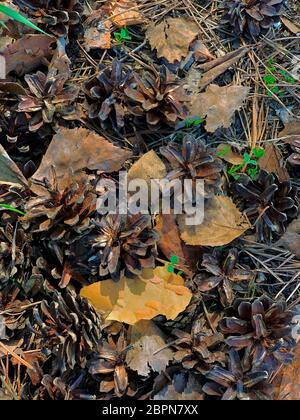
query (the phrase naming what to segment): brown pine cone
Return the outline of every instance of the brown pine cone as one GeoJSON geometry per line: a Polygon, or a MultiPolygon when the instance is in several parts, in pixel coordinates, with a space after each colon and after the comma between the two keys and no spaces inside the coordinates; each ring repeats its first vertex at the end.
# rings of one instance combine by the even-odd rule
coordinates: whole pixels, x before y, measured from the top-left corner
{"type": "Polygon", "coordinates": [[[262,32],[267,30],[280,20],[280,16],[283,4],[283,0],[229,0],[224,3],[224,7],[226,11],[224,21],[229,23],[234,29],[235,33],[239,36],[243,34],[252,38],[258,37],[262,32]]]}
{"type": "Polygon", "coordinates": [[[15,2],[26,15],[34,18],[34,22],[48,31],[59,37],[66,37],[70,29],[78,31],[81,20],[81,15],[83,11],[83,6],[81,0],[15,0],[15,2]]]}
{"type": "Polygon", "coordinates": [[[206,145],[199,139],[197,139],[190,135],[186,135],[183,140],[182,147],[176,144],[168,144],[168,146],[160,148],[160,153],[168,160],[172,170],[167,174],[167,178],[171,180],[178,178],[183,179],[204,179],[205,191],[209,196],[212,193],[217,192],[221,183],[221,173],[223,166],[221,160],[217,158],[214,151],[210,147],[206,145]]]}
{"type": "Polygon", "coordinates": [[[297,217],[299,208],[297,195],[298,191],[297,187],[293,186],[290,181],[280,182],[275,174],[269,173],[261,169],[258,175],[257,179],[253,180],[247,176],[243,176],[233,187],[233,192],[235,197],[238,201],[252,223],[255,224],[258,241],[270,243],[274,239],[276,239],[285,232],[287,224],[297,217]]]}
{"type": "Polygon", "coordinates": [[[293,344],[291,337],[291,323],[293,316],[293,312],[286,310],[286,302],[273,302],[270,298],[264,297],[255,300],[252,304],[248,302],[243,302],[238,305],[238,317],[226,317],[221,320],[219,325],[221,332],[225,335],[229,335],[225,341],[230,347],[234,347],[238,350],[245,349],[247,358],[250,360],[250,364],[255,368],[262,366],[265,361],[269,361],[272,368],[278,363],[289,363],[293,357],[290,351],[290,349],[293,344]]]}
{"type": "Polygon", "coordinates": [[[214,396],[219,396],[223,400],[266,400],[270,399],[270,387],[267,382],[269,375],[267,371],[263,370],[248,370],[243,364],[238,353],[235,349],[230,349],[229,354],[229,361],[227,369],[217,366],[216,366],[205,375],[210,381],[205,384],[202,389],[207,395],[214,396]]]}
{"type": "Polygon", "coordinates": [[[215,249],[212,254],[204,254],[203,257],[202,265],[211,276],[207,276],[203,273],[200,275],[196,276],[195,280],[197,283],[200,291],[203,292],[209,291],[217,287],[220,297],[221,302],[224,307],[230,306],[233,302],[235,297],[233,286],[235,282],[249,281],[253,280],[255,275],[251,270],[246,270],[237,268],[238,258],[238,250],[233,248],[226,252],[221,250],[215,249]]]}
{"type": "Polygon", "coordinates": [[[32,232],[37,232],[42,233],[42,238],[56,241],[64,239],[68,243],[72,242],[73,236],[77,236],[87,232],[88,228],[91,227],[90,220],[90,216],[96,209],[96,196],[92,191],[92,186],[87,176],[83,174],[76,179],[70,177],[69,184],[64,190],[60,191],[57,184],[55,172],[52,167],[51,178],[40,181],[33,179],[34,190],[39,192],[38,197],[33,197],[27,201],[25,208],[26,214],[23,219],[24,222],[29,222],[33,224],[32,232]]]}
{"type": "Polygon", "coordinates": [[[110,275],[113,280],[119,280],[122,273],[130,277],[141,274],[143,268],[153,268],[155,264],[156,248],[156,243],[158,240],[158,233],[152,228],[151,221],[151,217],[147,215],[136,215],[132,216],[122,215],[109,215],[98,221],[94,222],[99,233],[93,236],[92,240],[90,241],[95,253],[89,260],[89,264],[91,268],[92,274],[103,276],[110,275]]]}
{"type": "Polygon", "coordinates": [[[258,37],[262,32],[267,30],[280,21],[280,16],[284,0],[229,0],[224,2],[225,13],[224,22],[229,23],[233,28],[236,36],[245,35],[252,38],[258,37]]]}

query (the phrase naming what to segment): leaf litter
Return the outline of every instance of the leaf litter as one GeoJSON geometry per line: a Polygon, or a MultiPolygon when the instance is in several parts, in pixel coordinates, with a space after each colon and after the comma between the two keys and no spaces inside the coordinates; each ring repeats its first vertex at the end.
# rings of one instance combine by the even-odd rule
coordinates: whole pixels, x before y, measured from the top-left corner
{"type": "MultiPolygon", "coordinates": [[[[210,1],[176,0],[170,2],[143,0],[49,2],[10,0],[1,8],[0,47],[1,71],[0,98],[0,399],[66,400],[127,398],[148,400],[297,399],[299,395],[297,376],[299,361],[298,327],[300,291],[299,284],[299,177],[300,147],[298,10],[294,1],[228,1],[223,5],[210,1]],[[162,179],[181,182],[203,180],[204,219],[200,225],[188,226],[185,214],[163,214],[161,210],[142,214],[101,214],[96,207],[109,199],[110,192],[123,190],[117,173],[125,171],[129,181],[141,180],[159,187],[158,203],[162,204],[162,179]]],[[[124,207],[137,194],[131,191],[120,200],[124,207]]]]}

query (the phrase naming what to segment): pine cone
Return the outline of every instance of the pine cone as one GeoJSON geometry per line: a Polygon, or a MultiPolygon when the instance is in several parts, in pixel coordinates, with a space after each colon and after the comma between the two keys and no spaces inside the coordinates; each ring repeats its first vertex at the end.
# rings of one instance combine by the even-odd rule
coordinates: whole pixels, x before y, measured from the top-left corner
{"type": "Polygon", "coordinates": [[[155,246],[158,239],[158,235],[151,225],[151,217],[146,215],[136,215],[131,217],[123,215],[109,215],[103,218],[99,221],[94,221],[99,233],[92,238],[91,243],[96,252],[89,260],[89,263],[93,274],[103,276],[110,275],[113,280],[119,280],[121,273],[124,272],[125,276],[130,277],[141,274],[143,268],[150,267],[154,267],[156,253],[155,246]]]}
{"type": "Polygon", "coordinates": [[[269,173],[261,169],[256,181],[246,176],[241,177],[239,181],[233,186],[233,192],[236,198],[241,200],[241,207],[246,213],[252,223],[255,224],[258,241],[270,243],[274,239],[281,235],[285,232],[287,224],[298,216],[298,202],[297,197],[298,191],[297,187],[293,186],[290,181],[280,182],[275,174],[269,173]]]}
{"type": "Polygon", "coordinates": [[[238,257],[238,250],[233,248],[226,252],[221,250],[215,249],[212,254],[204,254],[202,264],[205,268],[212,276],[207,277],[202,273],[195,278],[196,281],[201,292],[206,292],[218,287],[221,302],[224,307],[230,306],[233,302],[235,297],[232,283],[244,281],[249,281],[254,279],[254,273],[250,270],[237,269],[238,257]]]}
{"type": "Polygon", "coordinates": [[[222,397],[222,400],[263,400],[270,399],[269,392],[269,387],[266,381],[269,376],[268,372],[263,370],[248,371],[243,364],[237,351],[232,348],[229,352],[229,361],[228,368],[226,369],[217,366],[207,373],[206,377],[213,382],[207,382],[202,388],[205,393],[209,395],[222,397]]]}
{"type": "Polygon", "coordinates": [[[160,148],[160,152],[169,162],[172,169],[167,175],[167,178],[171,180],[178,178],[189,179],[204,179],[205,191],[208,195],[217,191],[221,183],[221,177],[220,173],[223,168],[222,162],[215,155],[214,151],[203,143],[200,139],[197,139],[190,135],[186,135],[183,140],[183,143],[181,148],[176,144],[169,144],[168,146],[160,148]]]}
{"type": "Polygon", "coordinates": [[[80,26],[81,19],[81,15],[83,11],[83,6],[80,0],[15,0],[15,2],[25,14],[35,19],[35,23],[43,26],[48,31],[59,37],[65,37],[68,35],[69,29],[76,29],[77,31],[80,26]]]}
{"type": "Polygon", "coordinates": [[[67,290],[62,294],[55,290],[50,297],[52,301],[43,300],[40,306],[33,309],[34,322],[31,327],[44,349],[48,349],[53,358],[53,371],[63,372],[69,368],[73,369],[77,365],[81,367],[85,367],[87,362],[87,357],[97,350],[98,343],[101,337],[101,319],[97,313],[87,300],[82,298],[71,291],[67,290]]]}
{"type": "Polygon", "coordinates": [[[88,106],[88,115],[90,119],[98,118],[102,126],[110,124],[114,129],[123,128],[125,123],[126,106],[124,105],[125,97],[124,90],[131,76],[130,72],[126,73],[123,69],[122,63],[115,58],[112,63],[112,69],[107,68],[103,71],[95,78],[83,85],[83,89],[87,96],[88,106]]]}
{"type": "Polygon", "coordinates": [[[229,0],[224,2],[225,14],[223,21],[229,23],[233,28],[236,36],[245,35],[252,38],[258,37],[262,32],[267,30],[280,20],[280,16],[284,0],[229,0]]]}
{"type": "Polygon", "coordinates": [[[19,96],[18,112],[27,113],[31,116],[29,123],[29,131],[34,132],[38,130],[45,124],[53,124],[55,117],[67,117],[70,113],[74,112],[74,108],[73,104],[78,94],[78,88],[73,86],[68,86],[64,87],[65,80],[63,80],[58,76],[54,78],[49,78],[43,73],[39,71],[35,74],[29,75],[25,75],[25,80],[29,88],[28,94],[19,96]]]}
{"type": "Polygon", "coordinates": [[[142,122],[145,120],[150,128],[158,128],[163,123],[173,127],[178,120],[185,119],[187,115],[185,105],[185,103],[188,99],[177,78],[169,72],[165,66],[162,66],[159,74],[155,75],[147,73],[141,79],[137,74],[133,74],[133,80],[131,84],[125,88],[125,93],[128,101],[127,106],[129,113],[135,116],[137,122],[142,122]]]}
{"type": "Polygon", "coordinates": [[[96,196],[92,191],[92,186],[87,176],[83,174],[76,179],[70,179],[69,184],[63,191],[59,191],[54,170],[52,167],[51,178],[40,181],[33,179],[34,190],[39,192],[38,197],[34,197],[28,200],[25,207],[27,214],[23,217],[24,222],[29,222],[34,224],[32,232],[43,232],[42,239],[59,240],[63,239],[69,243],[73,241],[73,236],[77,236],[87,232],[87,230],[90,226],[90,216],[96,209],[96,196]]]}
{"type": "Polygon", "coordinates": [[[276,367],[277,362],[284,363],[289,363],[293,357],[289,350],[293,344],[291,338],[291,323],[293,316],[293,312],[286,310],[286,302],[274,302],[266,296],[255,300],[251,305],[249,302],[241,302],[238,307],[238,317],[226,317],[221,320],[219,326],[222,333],[230,336],[225,340],[228,345],[237,349],[246,349],[246,354],[253,368],[257,368],[267,361],[276,367]]]}
{"type": "Polygon", "coordinates": [[[226,355],[220,346],[223,341],[223,334],[216,332],[215,334],[211,329],[207,327],[207,323],[204,317],[199,317],[192,325],[191,333],[176,329],[171,333],[177,337],[176,342],[172,342],[172,347],[176,349],[174,356],[174,361],[181,363],[184,369],[194,369],[203,374],[207,372],[210,368],[210,365],[216,363],[225,364],[226,355]]]}

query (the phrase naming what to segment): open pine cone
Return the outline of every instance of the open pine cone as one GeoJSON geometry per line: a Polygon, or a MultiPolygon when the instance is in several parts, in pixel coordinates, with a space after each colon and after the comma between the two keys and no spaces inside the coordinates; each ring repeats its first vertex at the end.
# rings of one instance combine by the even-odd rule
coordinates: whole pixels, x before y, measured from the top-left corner
{"type": "Polygon", "coordinates": [[[202,389],[207,395],[214,396],[219,396],[223,400],[263,400],[270,399],[269,394],[269,387],[267,383],[267,380],[269,376],[268,372],[264,370],[248,370],[243,364],[238,353],[235,349],[230,349],[229,354],[229,361],[227,369],[217,366],[208,372],[206,376],[210,381],[205,384],[202,389]]]}
{"type": "Polygon", "coordinates": [[[49,78],[43,73],[39,71],[35,74],[29,75],[25,75],[25,80],[29,88],[29,91],[27,95],[20,95],[17,111],[31,115],[29,122],[29,131],[34,132],[38,130],[45,124],[53,124],[55,117],[60,118],[58,117],[64,118],[74,111],[74,107],[73,104],[78,94],[78,88],[73,86],[64,86],[64,80],[58,76],[54,78],[49,78]]]}
{"type": "Polygon", "coordinates": [[[178,146],[178,144],[168,144],[168,146],[162,147],[160,149],[160,153],[168,160],[172,170],[167,174],[167,178],[171,180],[178,178],[185,179],[204,179],[205,191],[208,195],[217,191],[221,183],[221,173],[223,166],[221,160],[217,158],[214,151],[200,140],[190,135],[186,135],[183,140],[182,147],[178,146]]]}
{"type": "Polygon", "coordinates": [[[293,317],[293,313],[287,310],[285,302],[273,302],[270,298],[262,297],[252,303],[246,302],[240,303],[238,307],[238,317],[226,317],[221,320],[219,325],[221,332],[225,335],[229,335],[225,341],[229,346],[238,349],[246,349],[246,355],[248,359],[248,363],[255,368],[262,366],[265,361],[270,362],[267,367],[272,369],[278,363],[289,363],[293,357],[289,351],[293,343],[291,337],[291,322],[293,317]]]}
{"type": "Polygon", "coordinates": [[[89,264],[91,268],[92,274],[103,276],[110,275],[113,280],[119,280],[121,272],[130,277],[140,274],[143,268],[153,268],[155,263],[156,250],[155,246],[158,239],[158,235],[151,225],[151,217],[146,215],[137,215],[133,216],[119,215],[109,215],[98,221],[94,221],[99,233],[93,236],[91,243],[95,251],[94,255],[89,260],[89,264]]]}
{"type": "Polygon", "coordinates": [[[169,72],[165,66],[160,67],[160,73],[156,75],[148,73],[145,73],[144,77],[140,78],[137,74],[133,74],[133,80],[130,86],[126,87],[125,92],[127,97],[128,111],[135,116],[137,122],[142,122],[145,120],[149,128],[158,128],[162,123],[172,126],[179,120],[185,119],[187,115],[186,112],[185,103],[188,99],[177,78],[169,72]]]}
{"type": "Polygon", "coordinates": [[[233,248],[226,252],[217,249],[216,248],[212,254],[204,254],[202,264],[205,268],[207,272],[211,274],[210,276],[200,275],[196,276],[195,280],[197,283],[200,291],[204,292],[209,291],[217,287],[222,305],[225,307],[229,306],[233,303],[235,296],[233,288],[233,283],[244,281],[251,281],[254,277],[254,273],[250,270],[246,270],[237,268],[238,258],[238,250],[233,248]]]}
{"type": "Polygon", "coordinates": [[[233,27],[235,34],[239,36],[243,34],[255,38],[259,36],[262,31],[265,31],[272,27],[273,24],[279,22],[281,12],[284,0],[229,0],[224,2],[225,14],[224,21],[229,23],[233,27]]]}
{"type": "Polygon", "coordinates": [[[239,200],[242,208],[246,213],[251,222],[255,224],[257,236],[260,242],[266,242],[270,243],[273,239],[281,235],[285,232],[288,223],[298,216],[298,201],[297,197],[298,191],[297,187],[293,186],[290,181],[280,182],[275,174],[269,173],[261,169],[258,175],[257,179],[253,180],[247,176],[243,176],[239,180],[233,187],[234,196],[239,200]]]}
{"type": "Polygon", "coordinates": [[[116,59],[114,59],[112,63],[112,69],[108,68],[101,72],[98,76],[87,82],[82,86],[87,97],[88,118],[92,119],[99,118],[101,125],[106,125],[109,123],[114,129],[119,129],[124,127],[124,123],[126,111],[124,90],[132,74],[124,72],[121,62],[116,59]]]}
{"type": "Polygon", "coordinates": [[[15,2],[26,15],[35,19],[35,23],[44,26],[46,30],[59,37],[67,37],[70,28],[78,30],[78,27],[80,23],[80,16],[83,11],[83,6],[80,0],[15,0],[15,2]]]}
{"type": "Polygon", "coordinates": [[[32,231],[42,233],[42,238],[54,241],[63,239],[68,242],[72,242],[73,238],[84,233],[91,226],[90,221],[90,216],[96,209],[96,196],[92,191],[92,187],[87,176],[82,174],[78,179],[70,179],[70,183],[64,190],[60,191],[57,184],[54,168],[52,172],[50,179],[44,179],[43,181],[33,180],[34,190],[39,192],[38,197],[33,197],[26,202],[26,215],[22,220],[32,223],[33,227],[32,231]]]}

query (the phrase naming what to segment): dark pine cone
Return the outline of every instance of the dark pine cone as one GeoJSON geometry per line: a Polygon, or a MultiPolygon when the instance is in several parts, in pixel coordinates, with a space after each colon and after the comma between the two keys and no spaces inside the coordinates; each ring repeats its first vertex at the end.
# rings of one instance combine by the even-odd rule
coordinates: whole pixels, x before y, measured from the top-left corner
{"type": "Polygon", "coordinates": [[[272,27],[273,24],[279,22],[282,8],[284,0],[229,0],[224,2],[225,13],[224,20],[230,24],[234,28],[235,34],[239,36],[243,34],[255,38],[259,36],[261,32],[265,31],[272,27]]]}
{"type": "Polygon", "coordinates": [[[255,224],[258,241],[270,243],[272,240],[277,238],[285,232],[288,223],[298,216],[298,201],[297,197],[298,191],[297,187],[292,186],[290,181],[280,182],[275,174],[269,173],[261,169],[256,181],[246,176],[241,177],[239,181],[233,186],[233,191],[236,198],[241,200],[241,204],[242,208],[246,213],[252,223],[255,224]]]}
{"type": "Polygon", "coordinates": [[[249,358],[249,364],[254,368],[260,367],[264,362],[268,362],[268,368],[275,368],[277,363],[289,363],[293,357],[289,350],[293,345],[291,337],[291,323],[293,316],[293,312],[286,310],[286,302],[273,302],[270,298],[262,297],[252,303],[246,302],[240,303],[238,307],[238,317],[226,317],[222,319],[219,326],[222,333],[231,335],[225,340],[228,345],[238,350],[245,349],[246,359],[249,358]]]}
{"type": "Polygon", "coordinates": [[[254,273],[250,270],[241,269],[237,267],[238,261],[238,250],[233,248],[226,252],[221,250],[215,249],[212,254],[204,254],[202,264],[210,275],[206,275],[202,273],[196,276],[195,281],[198,285],[200,291],[205,292],[209,291],[217,287],[222,305],[225,307],[229,306],[233,303],[235,296],[233,288],[234,283],[245,281],[250,281],[254,279],[254,273]]]}
{"type": "Polygon", "coordinates": [[[133,82],[124,90],[128,100],[128,111],[136,117],[136,123],[146,121],[149,128],[155,129],[159,128],[161,124],[166,124],[173,127],[177,121],[185,119],[187,117],[185,103],[188,99],[182,87],[180,86],[179,79],[172,75],[166,67],[162,66],[159,74],[155,74],[145,73],[144,77],[140,78],[137,74],[133,74],[133,82]]]}
{"type": "Polygon", "coordinates": [[[80,0],[15,0],[15,2],[26,14],[35,19],[35,23],[43,25],[47,31],[51,32],[58,37],[67,37],[70,28],[78,30],[81,20],[81,15],[83,11],[83,6],[80,0]]]}
{"type": "Polygon", "coordinates": [[[269,376],[268,372],[264,370],[255,370],[257,371],[248,370],[243,364],[238,353],[235,349],[230,349],[229,354],[229,359],[228,368],[226,369],[216,366],[205,375],[212,382],[207,382],[202,388],[205,393],[211,396],[217,396],[224,400],[263,400],[270,399],[269,391],[269,387],[266,381],[269,376]]]}
{"type": "Polygon", "coordinates": [[[101,125],[110,125],[115,129],[119,129],[124,127],[125,121],[126,107],[124,103],[125,99],[124,90],[131,76],[131,72],[125,73],[121,62],[116,59],[114,59],[112,63],[112,69],[107,68],[96,77],[90,81],[85,83],[83,87],[87,96],[88,106],[88,115],[90,119],[99,118],[101,125]]]}
{"type": "Polygon", "coordinates": [[[182,148],[176,144],[169,144],[168,146],[160,148],[160,152],[169,162],[172,169],[167,175],[167,178],[171,180],[178,178],[189,179],[204,179],[205,191],[208,195],[217,191],[221,183],[221,172],[223,168],[221,160],[217,158],[214,151],[208,146],[204,144],[201,140],[189,135],[186,135],[183,140],[182,148]]]}
{"type": "Polygon", "coordinates": [[[155,245],[158,239],[158,235],[151,226],[151,217],[147,215],[137,215],[133,216],[119,215],[108,215],[99,221],[94,221],[99,233],[92,238],[91,243],[96,253],[89,260],[89,264],[92,270],[92,274],[103,276],[110,275],[113,280],[119,280],[122,271],[126,276],[140,275],[143,268],[153,268],[155,263],[156,249],[155,245]]]}
{"type": "Polygon", "coordinates": [[[58,188],[55,172],[52,168],[51,179],[44,179],[43,181],[33,180],[33,190],[38,193],[38,197],[34,197],[28,200],[25,208],[27,212],[23,220],[34,224],[33,231],[43,233],[43,238],[51,240],[60,240],[64,239],[68,242],[72,241],[74,235],[82,235],[90,226],[90,216],[96,209],[96,196],[92,191],[92,186],[89,181],[88,177],[82,174],[78,179],[69,179],[69,185],[62,190],[58,188]]]}
{"type": "Polygon", "coordinates": [[[56,291],[51,296],[51,304],[44,299],[39,307],[35,307],[33,311],[34,321],[31,328],[36,334],[38,339],[43,347],[49,351],[53,358],[53,366],[52,368],[54,372],[63,372],[69,368],[73,369],[77,365],[83,368],[86,366],[87,358],[96,350],[101,337],[101,319],[94,309],[87,300],[82,298],[71,291],[67,290],[63,294],[56,291]]]}

